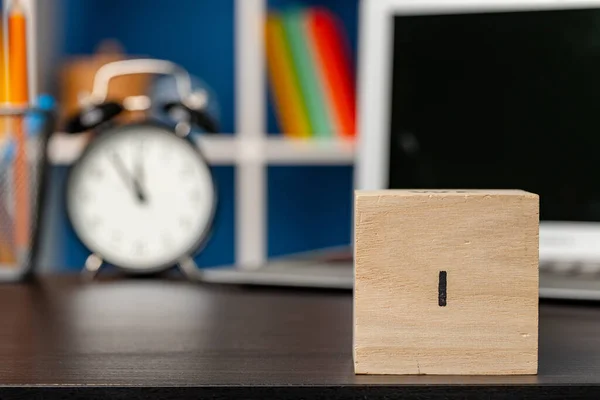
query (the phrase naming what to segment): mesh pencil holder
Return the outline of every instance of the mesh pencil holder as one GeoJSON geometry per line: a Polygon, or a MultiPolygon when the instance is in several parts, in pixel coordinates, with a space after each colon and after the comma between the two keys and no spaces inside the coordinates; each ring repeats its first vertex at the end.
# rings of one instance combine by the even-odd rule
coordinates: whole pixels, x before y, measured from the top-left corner
{"type": "Polygon", "coordinates": [[[37,261],[42,213],[43,198],[45,187],[47,164],[46,156],[48,139],[53,129],[53,115],[50,111],[33,108],[0,107],[0,281],[16,281],[24,279],[31,275],[37,261]]]}

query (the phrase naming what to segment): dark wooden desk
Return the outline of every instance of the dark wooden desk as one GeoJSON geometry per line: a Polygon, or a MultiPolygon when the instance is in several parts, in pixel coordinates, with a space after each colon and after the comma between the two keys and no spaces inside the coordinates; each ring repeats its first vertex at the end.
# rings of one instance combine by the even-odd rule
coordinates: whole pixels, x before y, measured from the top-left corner
{"type": "Polygon", "coordinates": [[[351,295],[346,292],[332,292],[209,286],[174,281],[128,280],[82,284],[73,278],[57,278],[28,285],[0,285],[0,398],[34,399],[99,398],[121,399],[152,398],[168,399],[229,398],[260,399],[424,398],[519,397],[561,398],[588,395],[600,398],[600,320],[600,307],[576,305],[542,304],[540,319],[540,376],[511,377],[354,376],[351,355],[351,295]]]}

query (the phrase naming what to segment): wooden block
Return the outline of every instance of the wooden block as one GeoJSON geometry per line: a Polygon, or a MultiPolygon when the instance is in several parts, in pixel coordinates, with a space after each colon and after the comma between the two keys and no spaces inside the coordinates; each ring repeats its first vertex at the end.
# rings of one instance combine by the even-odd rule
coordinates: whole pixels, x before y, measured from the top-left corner
{"type": "Polygon", "coordinates": [[[354,367],[357,374],[448,374],[487,375],[536,374],[538,349],[538,279],[539,196],[516,190],[390,190],[386,191],[357,191],[355,195],[355,281],[354,304],[354,367]]]}

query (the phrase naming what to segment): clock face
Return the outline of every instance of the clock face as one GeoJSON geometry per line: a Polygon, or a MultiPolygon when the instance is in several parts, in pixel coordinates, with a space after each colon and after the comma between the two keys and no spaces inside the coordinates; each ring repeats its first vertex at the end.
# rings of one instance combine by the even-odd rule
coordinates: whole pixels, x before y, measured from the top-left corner
{"type": "Polygon", "coordinates": [[[188,142],[165,128],[154,125],[139,124],[115,128],[105,132],[92,142],[72,171],[69,179],[67,193],[67,206],[69,217],[78,236],[89,249],[111,264],[134,271],[151,271],[170,266],[199,247],[211,224],[214,211],[215,195],[213,183],[209,169],[197,150],[188,142]]]}

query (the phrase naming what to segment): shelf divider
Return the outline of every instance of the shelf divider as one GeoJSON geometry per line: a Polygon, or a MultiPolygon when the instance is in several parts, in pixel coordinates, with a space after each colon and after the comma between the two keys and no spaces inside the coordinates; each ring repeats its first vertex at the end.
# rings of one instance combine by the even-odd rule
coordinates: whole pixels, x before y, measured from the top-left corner
{"type": "MultiPolygon", "coordinates": [[[[235,40],[236,114],[236,127],[237,135],[241,140],[263,139],[266,131],[265,124],[266,107],[264,53],[264,22],[267,9],[266,0],[235,0],[235,40]]],[[[266,157],[262,154],[256,154],[256,157],[242,157],[238,159],[235,177],[235,255],[236,265],[240,268],[255,268],[263,265],[267,257],[266,237],[267,233],[266,192],[266,157]]]]}

